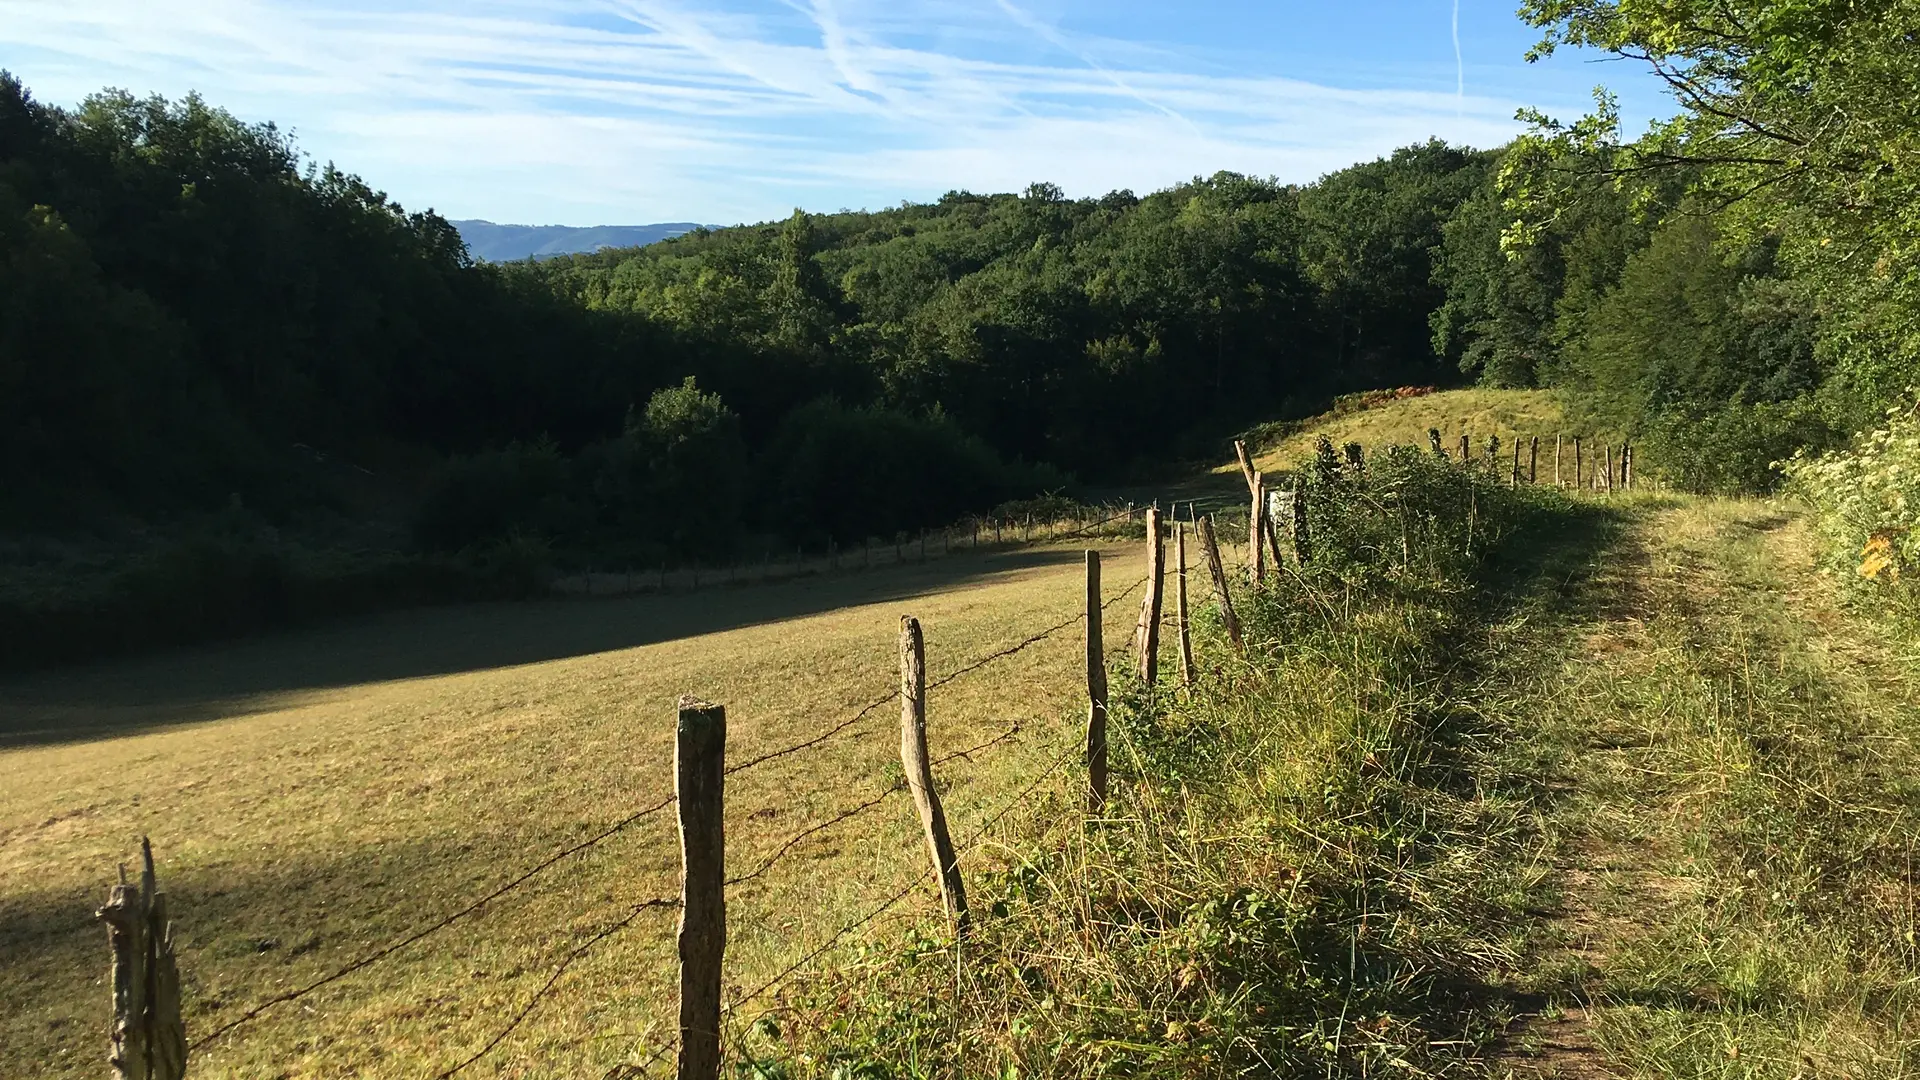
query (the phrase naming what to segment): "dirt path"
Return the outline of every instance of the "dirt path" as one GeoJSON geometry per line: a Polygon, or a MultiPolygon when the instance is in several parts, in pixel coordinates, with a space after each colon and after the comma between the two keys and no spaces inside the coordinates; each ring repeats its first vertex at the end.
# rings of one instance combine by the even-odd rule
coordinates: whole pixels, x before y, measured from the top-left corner
{"type": "Polygon", "coordinates": [[[1920,1056],[1920,1026],[1912,999],[1915,968],[1912,857],[1920,779],[1912,751],[1920,703],[1913,663],[1884,631],[1836,609],[1831,584],[1817,577],[1804,522],[1759,502],[1690,500],[1645,503],[1625,510],[1620,532],[1555,607],[1515,621],[1496,644],[1517,658],[1495,674],[1488,696],[1506,703],[1495,718],[1518,736],[1498,757],[1503,782],[1535,803],[1542,873],[1532,947],[1514,985],[1519,1014],[1493,1063],[1494,1074],[1521,1077],[1910,1075],[1920,1056]]]}

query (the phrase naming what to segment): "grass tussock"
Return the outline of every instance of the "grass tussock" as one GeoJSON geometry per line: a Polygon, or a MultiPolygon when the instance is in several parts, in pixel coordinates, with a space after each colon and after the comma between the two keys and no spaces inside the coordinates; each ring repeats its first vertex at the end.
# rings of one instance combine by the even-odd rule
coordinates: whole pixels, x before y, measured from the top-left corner
{"type": "Polygon", "coordinates": [[[918,923],[896,936],[878,935],[851,961],[800,987],[736,1038],[747,1073],[764,1076],[1214,1076],[1327,1073],[1373,1076],[1471,1074],[1473,1054],[1500,1031],[1505,1009],[1487,983],[1516,953],[1511,930],[1530,883],[1512,810],[1478,797],[1470,738],[1449,702],[1450,669],[1490,557],[1545,495],[1519,494],[1420,451],[1379,457],[1363,479],[1324,467],[1311,470],[1313,558],[1238,599],[1247,625],[1247,656],[1235,656],[1211,608],[1199,620],[1200,675],[1193,686],[1130,687],[1113,705],[1115,789],[1104,815],[1086,822],[1075,783],[1052,793],[975,853],[974,934],[957,945],[939,924],[918,923]]]}

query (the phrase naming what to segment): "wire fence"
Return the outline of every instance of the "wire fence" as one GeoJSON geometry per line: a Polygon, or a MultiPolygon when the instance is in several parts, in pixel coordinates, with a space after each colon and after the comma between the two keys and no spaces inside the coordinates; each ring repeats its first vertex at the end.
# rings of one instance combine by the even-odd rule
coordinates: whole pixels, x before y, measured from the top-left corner
{"type": "MultiPolygon", "coordinates": [[[[481,895],[425,925],[296,987],[260,1000],[189,1044],[189,1052],[201,1051],[280,1006],[289,1005],[397,955],[469,919],[568,860],[592,850],[676,804],[676,796],[669,794],[573,843],[557,849],[481,895]]],[[[438,1080],[454,1076],[495,1051],[555,990],[572,967],[603,942],[639,924],[646,913],[680,907],[678,897],[657,897],[636,903],[565,953],[542,985],[476,1050],[436,1075],[438,1080]]],[[[724,884],[730,888],[759,880],[810,840],[882,806],[907,786],[896,783],[795,832],[750,870],[727,878],[724,884]]],[[[861,725],[881,708],[902,698],[898,685],[845,718],[801,740],[725,767],[728,777],[818,749],[838,739],[867,733],[861,725]]],[[[769,981],[734,1002],[733,1009],[753,1001],[898,904],[929,879],[931,869],[917,875],[876,908],[851,921],[769,981]]],[[[973,659],[925,684],[927,691],[946,686],[1082,624],[1088,616],[1083,611],[973,659]]],[[[1059,754],[1024,790],[992,813],[963,847],[969,848],[1075,755],[1075,747],[1059,754]]],[[[1017,741],[1023,727],[1018,722],[984,741],[933,760],[934,766],[967,760],[1017,741]]],[[[1100,603],[1103,611],[1127,600],[1149,583],[1149,575],[1100,603]]],[[[671,1040],[635,1069],[642,1070],[675,1047],[671,1040]]],[[[1116,514],[1086,526],[1096,530],[1123,515],[1116,514]]]]}

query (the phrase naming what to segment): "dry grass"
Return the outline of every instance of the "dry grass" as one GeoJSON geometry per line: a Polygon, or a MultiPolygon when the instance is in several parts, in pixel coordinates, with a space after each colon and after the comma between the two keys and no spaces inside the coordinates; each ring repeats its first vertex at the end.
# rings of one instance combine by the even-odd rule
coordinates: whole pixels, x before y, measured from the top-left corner
{"type": "MultiPolygon", "coordinates": [[[[797,740],[840,721],[892,687],[899,614],[923,619],[934,677],[1076,613],[1083,595],[1078,550],[1044,549],[779,585],[674,596],[401,613],[294,636],[16,682],[0,693],[0,1076],[68,1077],[97,1073],[105,1046],[104,936],[89,914],[142,832],[153,835],[181,943],[190,1039],[246,1008],[445,914],[527,866],[670,792],[674,697],[689,691],[729,705],[731,761],[797,740]]],[[[476,1049],[538,988],[570,949],[638,901],[677,889],[677,844],[670,812],[657,815],[417,946],[257,1021],[195,1057],[195,1077],[430,1075],[476,1049]]],[[[729,984],[751,986],[923,869],[909,800],[897,797],[800,845],[765,877],[732,890],[729,984]]],[[[1017,740],[940,769],[957,836],[971,829],[1076,734],[1082,655],[1078,628],[1073,628],[934,693],[930,720],[935,755],[971,746],[1020,723],[1017,740]]],[[[598,1075],[648,1054],[666,1033],[672,911],[649,913],[578,962],[537,1010],[472,1075],[598,1075]]],[[[885,706],[843,740],[733,777],[727,795],[730,870],[746,870],[803,828],[884,790],[897,774],[897,710],[885,706]]],[[[1132,547],[1106,573],[1110,596],[1138,580],[1132,547]]],[[[1133,621],[1125,602],[1109,613],[1109,642],[1123,642],[1133,621]]],[[[926,890],[903,913],[938,903],[926,890]]]]}
{"type": "MultiPolygon", "coordinates": [[[[1438,392],[1350,413],[1324,415],[1303,421],[1295,433],[1258,455],[1257,466],[1268,471],[1290,468],[1312,456],[1317,438],[1324,433],[1337,445],[1357,441],[1371,450],[1394,444],[1428,445],[1428,428],[1439,428],[1449,451],[1456,449],[1459,434],[1470,434],[1477,454],[1487,436],[1498,434],[1507,445],[1517,436],[1540,435],[1550,448],[1543,452],[1543,467],[1551,467],[1550,444],[1555,433],[1591,435],[1568,425],[1552,392],[1467,389],[1438,392]]],[[[1237,470],[1237,465],[1228,465],[1218,471],[1237,470]]]]}

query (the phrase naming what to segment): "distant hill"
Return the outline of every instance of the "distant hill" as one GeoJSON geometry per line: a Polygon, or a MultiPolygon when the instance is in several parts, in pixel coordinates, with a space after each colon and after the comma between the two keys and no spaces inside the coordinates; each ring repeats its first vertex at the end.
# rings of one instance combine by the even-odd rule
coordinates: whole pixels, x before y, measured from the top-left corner
{"type": "Polygon", "coordinates": [[[641,225],[580,227],[497,224],[483,220],[453,221],[474,257],[494,262],[504,262],[577,253],[590,253],[605,248],[637,247],[681,235],[699,227],[696,223],[680,222],[641,225]]]}

